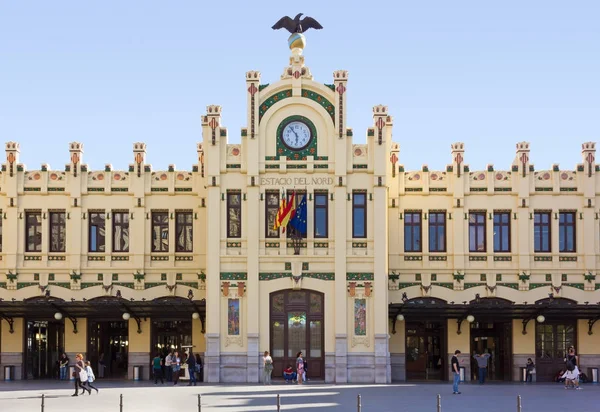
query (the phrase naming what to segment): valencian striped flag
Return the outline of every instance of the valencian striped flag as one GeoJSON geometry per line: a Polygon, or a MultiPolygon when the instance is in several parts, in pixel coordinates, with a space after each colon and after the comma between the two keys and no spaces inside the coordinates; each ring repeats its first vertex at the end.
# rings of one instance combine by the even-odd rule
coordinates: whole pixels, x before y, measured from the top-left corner
{"type": "Polygon", "coordinates": [[[293,218],[289,221],[290,225],[296,229],[300,234],[305,234],[307,230],[307,208],[306,195],[304,195],[301,202],[297,205],[293,218]]]}
{"type": "Polygon", "coordinates": [[[286,202],[285,197],[282,200],[276,217],[275,222],[273,229],[276,230],[280,227],[282,227],[282,232],[285,233],[286,228],[289,221],[293,216],[295,212],[294,204],[295,202],[295,192],[293,192],[289,202],[286,202]]]}

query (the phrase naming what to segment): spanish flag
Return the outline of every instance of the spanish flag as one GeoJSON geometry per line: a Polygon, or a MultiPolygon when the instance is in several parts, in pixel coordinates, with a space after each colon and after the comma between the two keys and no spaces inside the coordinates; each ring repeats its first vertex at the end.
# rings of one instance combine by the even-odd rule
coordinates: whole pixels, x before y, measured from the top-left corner
{"type": "Polygon", "coordinates": [[[294,202],[295,196],[295,192],[293,192],[290,201],[286,203],[285,196],[282,200],[277,215],[274,226],[274,230],[276,230],[280,227],[283,226],[282,232],[285,233],[285,230],[289,221],[293,216],[295,211],[294,202]]]}

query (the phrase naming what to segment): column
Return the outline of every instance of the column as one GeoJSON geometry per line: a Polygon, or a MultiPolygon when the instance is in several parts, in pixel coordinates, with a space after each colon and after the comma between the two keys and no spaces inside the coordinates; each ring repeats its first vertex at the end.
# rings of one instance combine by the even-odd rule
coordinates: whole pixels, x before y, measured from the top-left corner
{"type": "Polygon", "coordinates": [[[24,360],[23,355],[25,351],[24,344],[24,318],[13,318],[13,333],[10,333],[9,323],[4,320],[0,320],[0,346],[2,351],[0,354],[0,379],[5,380],[4,371],[4,366],[13,366],[13,379],[19,380],[23,379],[24,369],[24,360]]]}
{"type": "Polygon", "coordinates": [[[447,367],[449,380],[451,381],[453,377],[451,367],[451,359],[457,349],[462,352],[458,356],[460,367],[465,369],[465,381],[471,381],[471,373],[470,334],[470,324],[464,319],[461,325],[461,333],[457,334],[458,326],[458,319],[447,319],[447,348],[448,352],[447,357],[447,367]]]}
{"type": "Polygon", "coordinates": [[[75,358],[76,354],[81,353],[86,359],[87,343],[87,318],[76,318],[77,322],[77,333],[75,333],[74,325],[70,319],[65,316],[64,318],[64,329],[65,351],[70,361],[70,365],[75,365],[75,358]]]}
{"type": "Polygon", "coordinates": [[[140,327],[141,333],[138,333],[138,324],[132,313],[132,317],[128,320],[128,339],[129,343],[128,350],[128,379],[134,379],[134,366],[140,366],[142,369],[142,374],[141,379],[146,380],[150,379],[151,373],[151,359],[156,355],[151,353],[151,318],[146,318],[148,320],[140,319],[140,327]]]}

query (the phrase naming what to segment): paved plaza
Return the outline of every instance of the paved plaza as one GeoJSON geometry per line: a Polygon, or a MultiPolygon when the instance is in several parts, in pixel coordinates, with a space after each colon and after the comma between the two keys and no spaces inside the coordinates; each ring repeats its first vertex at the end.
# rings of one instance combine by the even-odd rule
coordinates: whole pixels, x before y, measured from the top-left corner
{"type": "Polygon", "coordinates": [[[202,395],[202,412],[247,412],[276,411],[276,395],[281,394],[281,411],[314,411],[318,410],[351,412],[357,410],[357,393],[362,395],[362,412],[436,411],[436,394],[442,394],[442,412],[466,412],[470,411],[503,412],[516,411],[516,398],[519,393],[522,397],[523,412],[561,412],[567,410],[595,411],[600,409],[600,385],[584,385],[582,391],[566,390],[559,384],[488,384],[481,386],[474,384],[461,385],[462,395],[452,395],[450,384],[425,384],[411,383],[387,385],[346,385],[308,384],[303,386],[279,384],[267,387],[254,385],[205,385],[193,387],[164,385],[155,386],[151,383],[113,382],[99,381],[100,394],[71,397],[73,390],[71,384],[49,381],[45,382],[18,382],[0,383],[0,411],[12,411],[25,412],[41,410],[41,393],[45,394],[45,412],[69,412],[73,411],[102,412],[119,411],[119,395],[124,394],[124,412],[154,411],[198,412],[197,395],[202,395]]]}

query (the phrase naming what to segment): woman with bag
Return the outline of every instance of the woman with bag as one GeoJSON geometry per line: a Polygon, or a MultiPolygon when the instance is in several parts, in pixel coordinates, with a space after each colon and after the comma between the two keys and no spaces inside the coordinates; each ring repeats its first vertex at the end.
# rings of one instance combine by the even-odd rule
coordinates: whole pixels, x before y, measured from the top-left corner
{"type": "Polygon", "coordinates": [[[83,354],[76,354],[76,362],[74,366],[75,369],[73,373],[73,377],[75,378],[75,393],[71,396],[78,396],[79,388],[82,388],[84,395],[87,390],[89,394],[91,394],[91,390],[85,386],[88,380],[88,377],[83,360],[83,354]]]}
{"type": "Polygon", "coordinates": [[[298,352],[296,361],[297,381],[300,386],[302,383],[303,378],[304,374],[304,361],[302,352],[298,352]]]}
{"type": "Polygon", "coordinates": [[[271,377],[273,369],[273,361],[271,357],[270,356],[268,351],[264,351],[263,362],[263,381],[264,385],[271,385],[271,377]]]}
{"type": "Polygon", "coordinates": [[[565,389],[568,389],[571,384],[577,391],[581,389],[579,385],[579,379],[578,358],[576,354],[573,346],[569,347],[567,357],[565,358],[566,366],[567,370],[563,376],[565,379],[565,389]]]}
{"type": "MultiPolygon", "coordinates": [[[[99,389],[93,386],[92,384],[95,380],[96,379],[92,369],[89,360],[85,362],[86,367],[85,369],[88,376],[88,380],[87,382],[89,387],[92,389],[96,390],[97,394],[99,393],[99,389]]],[[[91,396],[91,392],[90,390],[90,394],[91,396]]]]}

